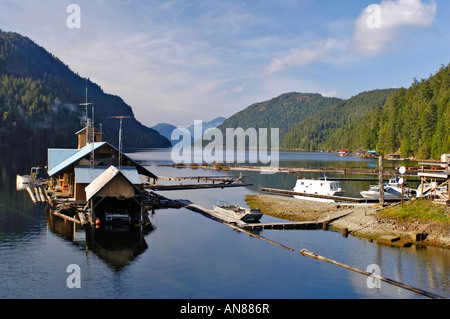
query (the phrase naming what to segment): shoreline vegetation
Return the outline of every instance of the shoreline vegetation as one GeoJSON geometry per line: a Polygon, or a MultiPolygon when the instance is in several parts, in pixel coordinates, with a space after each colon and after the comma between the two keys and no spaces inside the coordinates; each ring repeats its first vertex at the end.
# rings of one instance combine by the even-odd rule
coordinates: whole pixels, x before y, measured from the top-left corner
{"type": "Polygon", "coordinates": [[[327,225],[329,229],[372,241],[393,246],[418,248],[426,246],[434,246],[450,249],[450,208],[444,205],[435,203],[431,201],[419,199],[404,203],[403,207],[399,204],[381,208],[378,204],[359,204],[325,203],[277,195],[256,194],[246,196],[245,200],[250,208],[259,208],[263,213],[277,218],[295,221],[312,221],[321,219],[346,212],[350,214],[327,225]]]}

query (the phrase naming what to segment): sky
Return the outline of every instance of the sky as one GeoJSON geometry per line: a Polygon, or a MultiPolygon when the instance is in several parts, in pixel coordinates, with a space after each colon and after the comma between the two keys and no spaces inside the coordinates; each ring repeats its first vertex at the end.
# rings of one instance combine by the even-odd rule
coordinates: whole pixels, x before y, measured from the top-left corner
{"type": "Polygon", "coordinates": [[[315,93],[347,99],[364,91],[397,87],[409,87],[415,78],[424,79],[450,63],[450,0],[342,0],[338,1],[326,0],[119,0],[0,0],[0,28],[4,31],[13,31],[28,37],[67,64],[74,72],[100,85],[106,93],[117,95],[132,107],[136,118],[145,125],[150,126],[163,122],[184,126],[192,125],[195,120],[209,121],[219,116],[229,117],[254,103],[265,101],[289,92],[315,93]]]}

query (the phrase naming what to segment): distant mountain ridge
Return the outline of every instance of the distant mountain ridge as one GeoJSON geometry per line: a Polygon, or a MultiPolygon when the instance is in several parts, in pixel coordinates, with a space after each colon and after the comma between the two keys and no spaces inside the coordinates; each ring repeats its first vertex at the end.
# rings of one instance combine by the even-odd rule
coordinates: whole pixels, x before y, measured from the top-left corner
{"type": "Polygon", "coordinates": [[[84,109],[78,105],[85,102],[86,85],[88,90],[88,100],[94,104],[95,114],[95,123],[97,128],[101,122],[104,139],[114,145],[118,145],[118,137],[119,121],[109,117],[121,115],[131,116],[123,121],[123,144],[125,148],[137,148],[166,147],[170,146],[170,142],[156,131],[143,125],[135,119],[132,108],[118,96],[105,93],[100,86],[79,76],[60,60],[28,38],[13,32],[4,32],[0,30],[0,122],[0,144],[7,145],[40,145],[50,147],[74,147],[76,143],[75,133],[81,128],[80,120],[84,115],[84,109]]]}
{"type": "Polygon", "coordinates": [[[342,128],[348,125],[358,126],[360,122],[364,120],[377,106],[382,108],[388,98],[398,91],[397,89],[386,89],[384,90],[375,90],[361,93],[346,100],[344,100],[328,108],[314,114],[308,117],[302,121],[293,125],[281,142],[281,147],[288,149],[298,149],[307,151],[311,151],[324,149],[331,150],[337,150],[341,148],[348,148],[354,145],[355,136],[348,134],[340,134],[342,128]]]}
{"type": "MultiPolygon", "coordinates": [[[[163,136],[164,136],[171,141],[172,145],[176,144],[179,140],[171,140],[171,136],[173,131],[178,127],[176,126],[171,124],[165,123],[160,123],[156,125],[151,128],[157,131],[163,136]]],[[[227,119],[223,117],[218,117],[210,121],[204,122],[202,122],[202,135],[209,129],[215,128],[221,124],[227,119]]],[[[192,137],[194,137],[194,124],[193,124],[188,127],[186,127],[189,131],[192,137]]]]}
{"type": "Polygon", "coordinates": [[[324,97],[319,94],[290,92],[283,94],[268,101],[253,104],[242,111],[235,114],[222,123],[218,128],[225,132],[225,128],[235,128],[240,127],[244,129],[252,127],[256,129],[261,128],[279,128],[280,140],[284,137],[293,125],[316,113],[328,108],[343,100],[332,97],[324,97]]]}

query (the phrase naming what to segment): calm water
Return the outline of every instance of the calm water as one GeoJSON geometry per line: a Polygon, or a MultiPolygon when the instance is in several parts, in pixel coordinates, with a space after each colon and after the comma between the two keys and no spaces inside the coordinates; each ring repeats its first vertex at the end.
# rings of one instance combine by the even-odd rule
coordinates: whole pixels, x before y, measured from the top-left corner
{"type": "MultiPolygon", "coordinates": [[[[418,250],[411,248],[390,248],[352,237],[345,238],[339,233],[330,231],[280,230],[263,230],[260,235],[292,248],[293,252],[238,232],[196,213],[183,209],[159,210],[151,217],[156,229],[148,233],[132,232],[111,234],[99,231],[91,232],[73,228],[72,224],[48,215],[44,204],[33,205],[26,191],[15,191],[15,175],[28,173],[31,166],[46,165],[46,153],[12,148],[1,148],[0,165],[0,298],[144,298],[155,299],[240,298],[244,299],[359,298],[425,298],[419,295],[382,282],[380,289],[368,289],[365,276],[326,263],[301,256],[298,252],[304,248],[327,257],[364,270],[372,263],[381,266],[381,275],[450,298],[449,276],[450,254],[448,250],[429,248],[418,250]],[[66,282],[69,275],[66,271],[69,264],[78,264],[81,270],[81,288],[68,289],[66,282]]],[[[295,183],[295,176],[286,174],[265,175],[245,171],[243,175],[252,175],[255,186],[248,188],[164,192],[160,194],[175,199],[187,199],[209,208],[219,200],[245,205],[245,194],[257,193],[260,187],[269,187],[291,189],[295,183]]],[[[340,158],[333,154],[319,154],[287,152],[281,154],[282,165],[296,167],[376,167],[376,161],[357,158],[340,158]]],[[[238,175],[239,172],[222,172],[158,167],[157,163],[168,163],[170,159],[169,151],[142,151],[129,154],[159,176],[238,175]]],[[[371,183],[343,183],[348,195],[356,196],[360,190],[371,183]]],[[[263,221],[276,220],[265,215],[263,221]]]]}

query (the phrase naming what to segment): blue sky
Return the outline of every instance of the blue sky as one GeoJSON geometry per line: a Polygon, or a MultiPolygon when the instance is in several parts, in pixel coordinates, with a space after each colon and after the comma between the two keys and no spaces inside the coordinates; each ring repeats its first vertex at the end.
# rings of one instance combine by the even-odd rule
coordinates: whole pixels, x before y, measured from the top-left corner
{"type": "Polygon", "coordinates": [[[347,98],[367,90],[395,87],[408,87],[414,78],[425,78],[450,62],[450,0],[390,0],[380,1],[350,0],[335,1],[327,0],[221,0],[124,1],[116,0],[72,1],[28,0],[18,1],[0,0],[0,28],[27,36],[59,58],[77,73],[99,84],[105,92],[118,95],[131,105],[138,120],[149,126],[164,122],[180,125],[191,125],[195,119],[207,121],[219,116],[228,117],[253,103],[267,100],[287,92],[320,93],[324,95],[347,98]],[[67,28],[67,18],[71,15],[65,10],[72,2],[80,6],[80,28],[67,28]]]}

